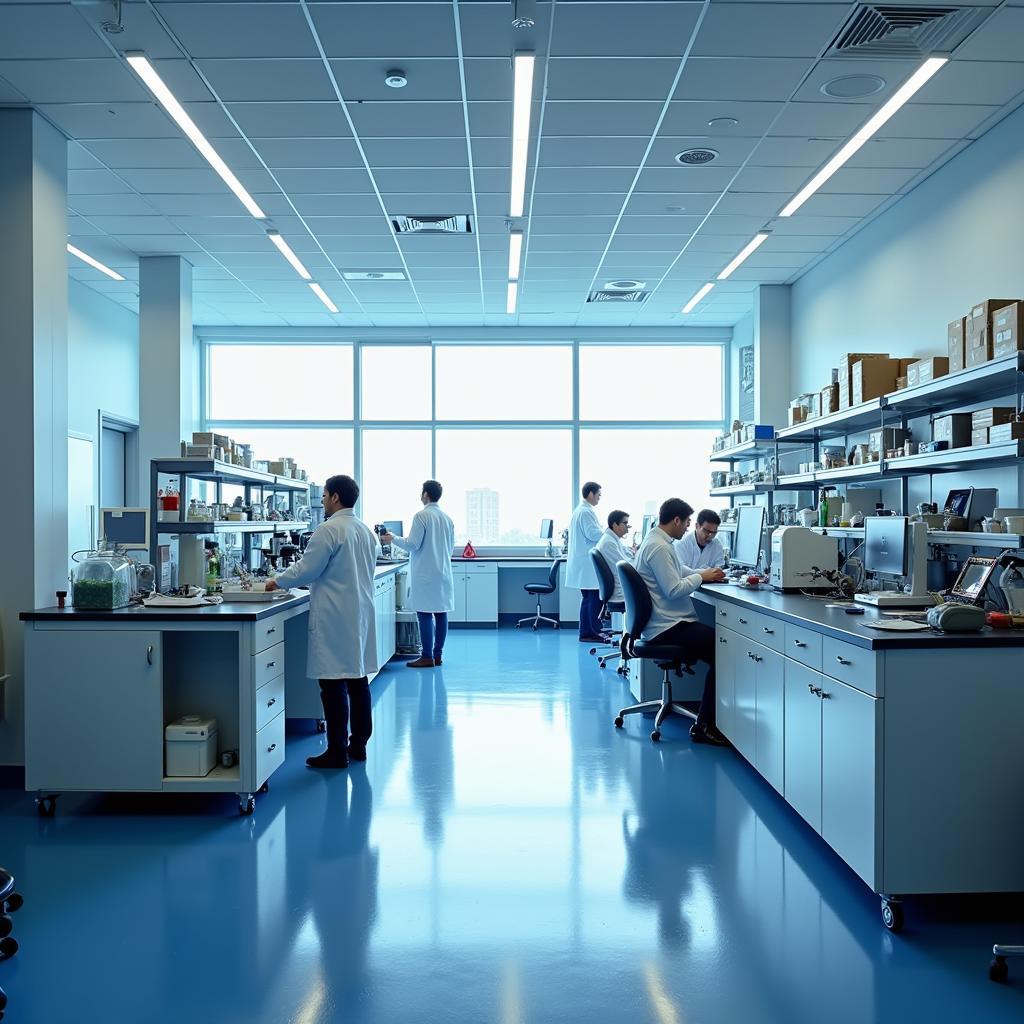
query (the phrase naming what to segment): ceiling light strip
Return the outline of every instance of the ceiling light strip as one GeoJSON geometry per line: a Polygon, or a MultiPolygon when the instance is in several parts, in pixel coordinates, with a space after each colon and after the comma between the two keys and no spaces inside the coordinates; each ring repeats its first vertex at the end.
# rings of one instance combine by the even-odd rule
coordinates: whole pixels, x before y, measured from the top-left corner
{"type": "Polygon", "coordinates": [[[511,315],[516,312],[517,301],[518,297],[518,282],[514,281],[508,281],[506,313],[511,315]]]}
{"type": "Polygon", "coordinates": [[[718,275],[717,280],[721,281],[727,279],[770,235],[765,232],[759,232],[744,248],[718,275]]]}
{"type": "Polygon", "coordinates": [[[519,231],[514,231],[510,233],[509,248],[509,256],[508,279],[511,281],[518,281],[520,273],[521,261],[523,242],[523,232],[519,231]]]}
{"type": "Polygon", "coordinates": [[[67,245],[67,251],[74,256],[116,281],[125,281],[125,277],[105,265],[91,256],[69,243],[67,245]]]}
{"type": "Polygon", "coordinates": [[[915,95],[949,60],[945,57],[932,57],[927,59],[894,94],[809,181],[780,212],[779,217],[790,217],[915,95]]]}
{"type": "Polygon", "coordinates": [[[191,142],[242,203],[251,215],[259,220],[267,216],[198,128],[158,74],[146,56],[140,53],[125,54],[128,63],[191,142]]]}
{"type": "Polygon", "coordinates": [[[695,294],[683,308],[682,310],[683,314],[690,313],[715,286],[714,282],[708,282],[695,294]]]}
{"type": "Polygon", "coordinates": [[[510,217],[522,217],[524,209],[527,163],[529,146],[535,55],[530,52],[516,52],[513,56],[514,83],[510,204],[510,217]]]}
{"type": "Polygon", "coordinates": [[[335,314],[339,313],[339,309],[330,298],[319,284],[311,281],[308,285],[330,312],[335,314]]]}
{"type": "Polygon", "coordinates": [[[277,231],[268,231],[267,236],[301,277],[307,281],[311,280],[311,275],[288,244],[277,231]]]}

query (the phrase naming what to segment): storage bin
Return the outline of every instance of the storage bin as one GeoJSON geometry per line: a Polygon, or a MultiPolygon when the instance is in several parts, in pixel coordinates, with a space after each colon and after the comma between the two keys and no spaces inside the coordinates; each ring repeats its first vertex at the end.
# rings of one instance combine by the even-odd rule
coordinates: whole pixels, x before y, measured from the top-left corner
{"type": "Polygon", "coordinates": [[[169,777],[204,777],[215,767],[217,756],[217,723],[215,719],[206,719],[188,714],[165,726],[165,775],[169,777]]]}

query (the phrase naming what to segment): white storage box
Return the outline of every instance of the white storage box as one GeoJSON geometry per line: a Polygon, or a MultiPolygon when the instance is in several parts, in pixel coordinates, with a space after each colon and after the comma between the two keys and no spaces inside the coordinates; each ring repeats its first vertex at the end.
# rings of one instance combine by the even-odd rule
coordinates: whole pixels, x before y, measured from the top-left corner
{"type": "Polygon", "coordinates": [[[169,777],[204,777],[215,767],[217,756],[217,723],[215,719],[205,719],[189,714],[165,726],[165,774],[169,777]]]}

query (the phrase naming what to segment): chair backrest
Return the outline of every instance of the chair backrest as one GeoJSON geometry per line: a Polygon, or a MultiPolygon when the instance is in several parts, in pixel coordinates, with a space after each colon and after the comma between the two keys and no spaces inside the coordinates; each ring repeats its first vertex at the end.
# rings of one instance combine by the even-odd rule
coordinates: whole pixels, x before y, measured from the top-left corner
{"type": "Polygon", "coordinates": [[[560,559],[555,559],[552,563],[549,575],[549,585],[557,589],[557,583],[559,568],[561,561],[560,559]]]}
{"type": "Polygon", "coordinates": [[[623,590],[625,607],[624,632],[632,641],[638,640],[653,611],[651,597],[647,586],[635,568],[626,559],[617,563],[617,571],[623,590]]]}
{"type": "Polygon", "coordinates": [[[589,553],[597,574],[599,595],[601,602],[606,603],[611,600],[615,590],[615,581],[612,571],[605,558],[597,548],[592,548],[589,553]]]}

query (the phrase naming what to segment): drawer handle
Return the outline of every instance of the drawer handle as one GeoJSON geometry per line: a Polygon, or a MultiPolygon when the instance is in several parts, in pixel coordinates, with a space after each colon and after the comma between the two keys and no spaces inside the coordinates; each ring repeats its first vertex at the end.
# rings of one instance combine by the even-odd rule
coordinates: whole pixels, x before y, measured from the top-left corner
{"type": "Polygon", "coordinates": [[[762,627],[762,629],[765,634],[774,635],[774,630],[767,627],[762,627]]]}
{"type": "Polygon", "coordinates": [[[819,689],[819,694],[818,694],[821,699],[830,699],[832,695],[828,692],[819,689]]]}
{"type": "Polygon", "coordinates": [[[277,627],[271,627],[267,629],[267,636],[271,634],[276,633],[277,629],[277,627]]]}
{"type": "Polygon", "coordinates": [[[748,624],[746,619],[745,619],[741,617],[737,620],[742,624],[748,624]]]}
{"type": "Polygon", "coordinates": [[[727,639],[724,637],[719,637],[718,643],[723,644],[727,643],[727,639]]]}
{"type": "Polygon", "coordinates": [[[761,662],[764,660],[762,656],[753,655],[753,660],[757,663],[761,662]]]}
{"type": "Polygon", "coordinates": [[[272,743],[267,749],[267,753],[269,753],[273,752],[276,748],[276,743],[272,743]]]}
{"type": "Polygon", "coordinates": [[[808,689],[812,694],[819,695],[822,693],[822,689],[811,684],[808,684],[808,689]]]}
{"type": "Polygon", "coordinates": [[[147,645],[147,661],[149,665],[153,665],[153,655],[154,649],[153,645],[147,645]]]}
{"type": "Polygon", "coordinates": [[[842,665],[847,666],[853,665],[851,661],[846,659],[839,655],[837,655],[836,658],[837,663],[842,665]]]}
{"type": "Polygon", "coordinates": [[[722,617],[726,617],[727,614],[725,610],[719,610],[719,615],[722,617]]]}
{"type": "Polygon", "coordinates": [[[268,708],[273,706],[276,702],[276,698],[270,698],[267,702],[267,706],[268,708]]]}
{"type": "Polygon", "coordinates": [[[276,661],[269,661],[266,666],[268,668],[277,666],[276,665],[276,661]]]}
{"type": "Polygon", "coordinates": [[[799,648],[806,648],[807,646],[806,642],[798,640],[794,640],[794,645],[799,648]]]}

